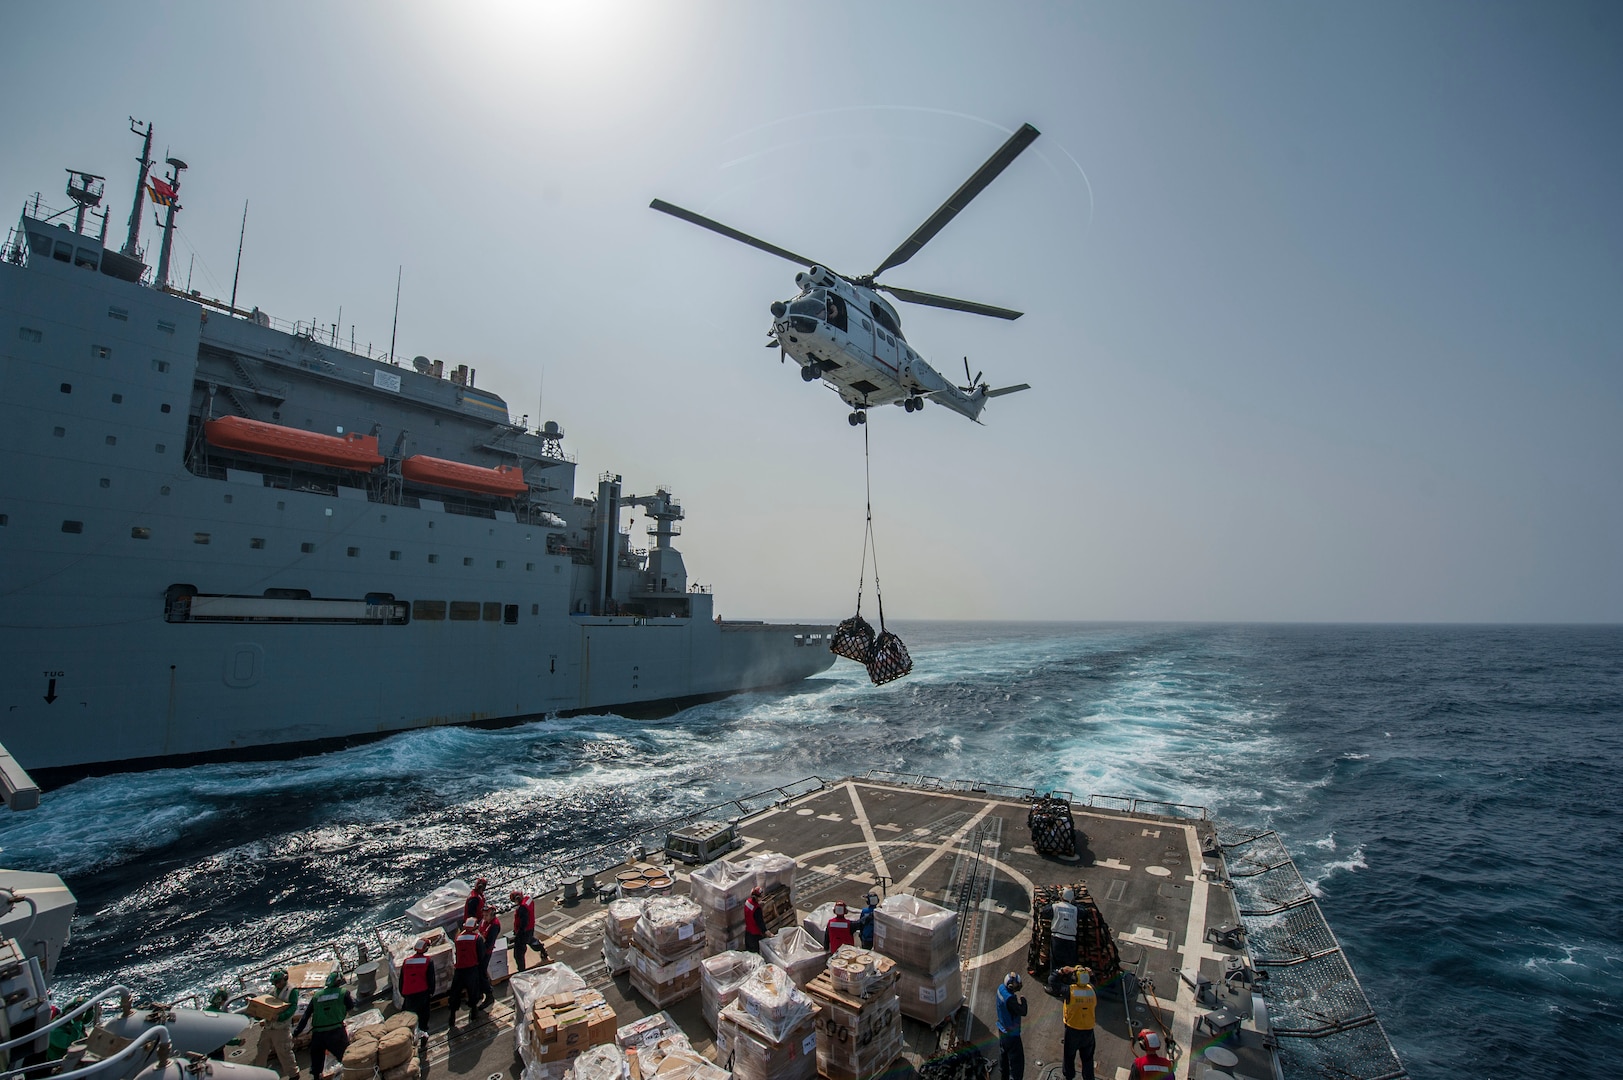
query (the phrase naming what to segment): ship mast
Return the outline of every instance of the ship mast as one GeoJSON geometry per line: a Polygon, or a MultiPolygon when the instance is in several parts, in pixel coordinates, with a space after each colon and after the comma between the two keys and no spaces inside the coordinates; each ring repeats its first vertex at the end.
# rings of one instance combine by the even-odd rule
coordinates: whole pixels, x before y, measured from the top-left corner
{"type": "MultiPolygon", "coordinates": [[[[140,168],[129,225],[128,238],[121,252],[132,258],[138,258],[137,248],[148,173],[153,161],[150,155],[153,131],[152,123],[148,122],[144,135],[144,144],[142,153],[138,161],[140,168]]],[[[130,117],[130,130],[136,134],[143,134],[137,125],[139,123],[130,117]]]]}
{"type": "Polygon", "coordinates": [[[168,273],[174,228],[175,213],[181,208],[178,202],[179,172],[187,168],[186,163],[178,158],[171,157],[166,160],[172,169],[168,181],[172,193],[169,198],[157,272],[157,282],[160,288],[168,287],[168,273]]]}

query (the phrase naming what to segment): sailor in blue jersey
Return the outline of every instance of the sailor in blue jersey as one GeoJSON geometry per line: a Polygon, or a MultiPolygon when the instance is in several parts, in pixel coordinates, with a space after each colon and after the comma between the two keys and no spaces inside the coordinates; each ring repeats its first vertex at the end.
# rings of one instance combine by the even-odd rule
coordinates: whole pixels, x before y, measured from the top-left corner
{"type": "Polygon", "coordinates": [[[865,905],[860,912],[859,925],[859,938],[863,949],[872,949],[874,937],[874,915],[879,902],[879,896],[871,892],[865,896],[865,905]]]}
{"type": "Polygon", "coordinates": [[[997,993],[997,1028],[999,1039],[1001,1080],[1023,1080],[1024,1068],[1024,1055],[1021,1031],[1022,1019],[1028,1013],[1027,999],[1017,995],[1023,984],[1019,973],[1009,972],[997,993]]]}

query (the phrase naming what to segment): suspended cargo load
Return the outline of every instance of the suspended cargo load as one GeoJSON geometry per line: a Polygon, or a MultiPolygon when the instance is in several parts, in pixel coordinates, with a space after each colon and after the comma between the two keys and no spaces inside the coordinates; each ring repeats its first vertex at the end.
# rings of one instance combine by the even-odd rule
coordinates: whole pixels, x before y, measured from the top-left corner
{"type": "Polygon", "coordinates": [[[503,465],[489,468],[422,455],[412,455],[401,462],[401,477],[414,482],[485,494],[514,497],[528,492],[528,484],[524,477],[522,469],[516,466],[503,465]]]}
{"type": "Polygon", "coordinates": [[[376,436],[354,434],[331,436],[234,416],[204,421],[205,439],[215,447],[252,453],[274,458],[365,472],[384,464],[376,436]]]}

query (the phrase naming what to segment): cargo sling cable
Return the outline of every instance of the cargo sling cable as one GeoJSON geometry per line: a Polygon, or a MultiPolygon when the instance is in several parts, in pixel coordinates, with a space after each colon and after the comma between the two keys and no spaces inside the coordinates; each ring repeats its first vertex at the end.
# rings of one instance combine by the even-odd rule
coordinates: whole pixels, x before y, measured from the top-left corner
{"type": "Polygon", "coordinates": [[[830,643],[831,652],[866,665],[871,681],[877,686],[907,675],[912,669],[911,657],[901,639],[886,629],[877,562],[877,545],[872,523],[871,462],[868,426],[863,424],[866,516],[856,613],[852,618],[843,621],[837,629],[830,643]],[[874,567],[876,601],[879,610],[880,632],[876,637],[872,627],[861,616],[860,611],[870,550],[874,567]]]}

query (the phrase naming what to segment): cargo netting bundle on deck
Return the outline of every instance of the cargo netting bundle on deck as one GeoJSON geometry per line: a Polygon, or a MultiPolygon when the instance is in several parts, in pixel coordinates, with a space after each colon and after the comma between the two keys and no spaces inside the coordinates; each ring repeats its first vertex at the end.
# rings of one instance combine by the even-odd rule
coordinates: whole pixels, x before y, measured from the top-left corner
{"type": "Polygon", "coordinates": [[[1033,897],[1032,937],[1028,949],[1027,969],[1029,974],[1046,976],[1050,968],[1051,948],[1050,934],[1051,916],[1050,905],[1061,899],[1064,888],[1074,888],[1078,918],[1077,935],[1077,963],[1091,970],[1094,984],[1098,985],[1116,976],[1120,970],[1119,954],[1111,933],[1085,883],[1079,881],[1071,884],[1036,886],[1033,897]]]}
{"type": "Polygon", "coordinates": [[[1041,855],[1074,856],[1076,852],[1075,835],[1069,802],[1050,796],[1043,796],[1036,799],[1028,813],[1028,826],[1031,832],[1033,850],[1041,855]]]}
{"type": "Polygon", "coordinates": [[[991,1066],[976,1045],[960,1038],[955,1027],[949,1029],[946,1044],[917,1067],[918,1080],[987,1080],[990,1074],[991,1066]]]}
{"type": "Polygon", "coordinates": [[[912,669],[911,657],[899,637],[885,629],[882,595],[880,588],[871,506],[871,481],[868,471],[868,428],[864,423],[865,463],[865,480],[868,496],[862,561],[859,582],[856,614],[840,623],[830,641],[830,650],[837,655],[853,660],[866,666],[871,680],[876,685],[881,685],[907,675],[912,669]],[[879,610],[880,631],[876,636],[873,628],[861,615],[861,605],[870,551],[873,559],[876,600],[879,610]]]}

